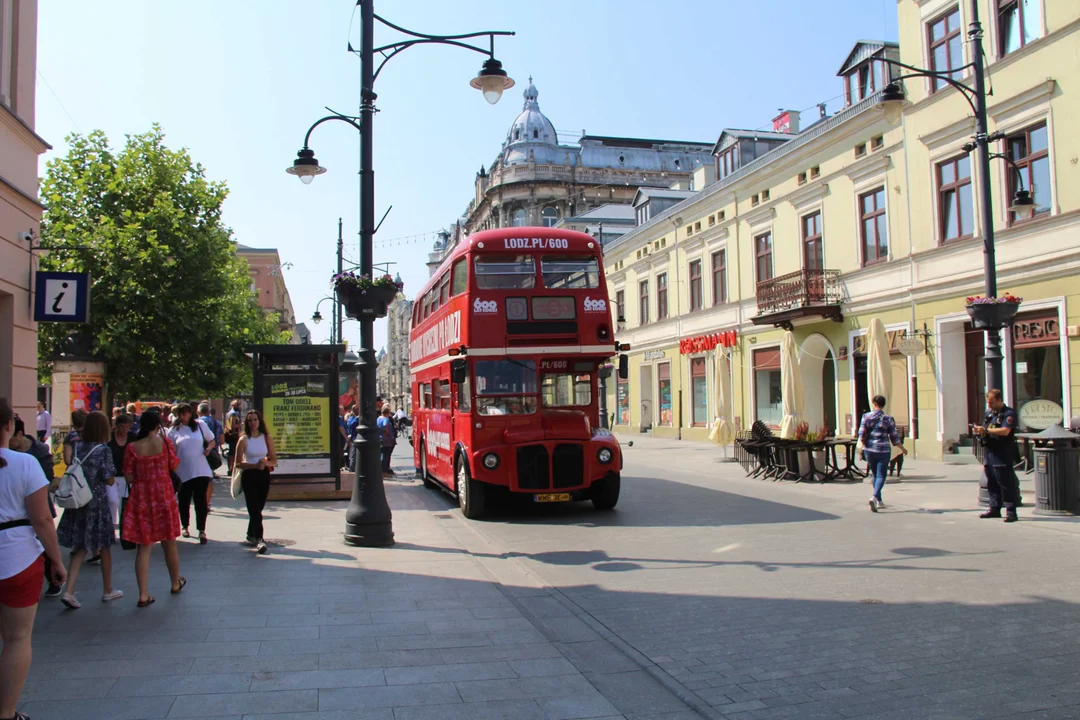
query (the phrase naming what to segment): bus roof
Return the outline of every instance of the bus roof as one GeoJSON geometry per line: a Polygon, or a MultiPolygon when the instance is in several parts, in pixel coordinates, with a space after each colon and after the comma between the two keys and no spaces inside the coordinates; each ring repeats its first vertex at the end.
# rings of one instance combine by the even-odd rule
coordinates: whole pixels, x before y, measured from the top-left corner
{"type": "Polygon", "coordinates": [[[552,252],[594,254],[600,251],[600,246],[596,239],[585,233],[571,230],[542,227],[508,227],[472,233],[462,241],[458,243],[417,295],[419,297],[438,281],[444,271],[450,267],[455,261],[467,253],[496,253],[531,254],[552,252]],[[556,238],[566,240],[567,247],[554,248],[542,241],[556,238]]]}

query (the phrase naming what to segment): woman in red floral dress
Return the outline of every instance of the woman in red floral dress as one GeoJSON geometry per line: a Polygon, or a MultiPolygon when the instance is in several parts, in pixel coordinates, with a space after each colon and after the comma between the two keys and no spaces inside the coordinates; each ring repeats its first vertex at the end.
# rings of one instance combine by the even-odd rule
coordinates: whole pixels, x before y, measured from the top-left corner
{"type": "Polygon", "coordinates": [[[161,422],[160,415],[152,410],[141,414],[139,422],[140,428],[137,440],[128,444],[124,454],[123,472],[130,489],[121,529],[121,538],[137,544],[136,574],[139,591],[138,607],[146,607],[156,600],[148,593],[148,581],[151,550],[155,543],[161,542],[171,580],[171,592],[176,595],[183,590],[187,580],[179,575],[179,557],[176,542],[180,529],[177,501],[169,472],[178,466],[179,461],[169,440],[160,432],[161,422]]]}

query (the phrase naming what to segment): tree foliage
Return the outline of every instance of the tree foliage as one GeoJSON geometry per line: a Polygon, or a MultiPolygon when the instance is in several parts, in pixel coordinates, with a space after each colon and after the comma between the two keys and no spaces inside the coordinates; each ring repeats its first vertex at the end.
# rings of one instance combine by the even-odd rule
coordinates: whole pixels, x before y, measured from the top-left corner
{"type": "Polygon", "coordinates": [[[224,183],[207,181],[202,165],[194,163],[186,151],[166,148],[162,129],[156,125],[146,134],[129,135],[120,152],[111,150],[104,132],[70,136],[68,155],[49,161],[41,193],[47,208],[40,228],[45,246],[84,246],[85,250],[63,249],[49,252],[42,258],[41,269],[90,272],[91,282],[89,325],[51,323],[39,325],[39,354],[44,368],[71,345],[73,334],[82,338],[96,357],[105,360],[109,390],[126,398],[161,396],[175,397],[220,396],[251,390],[251,367],[243,347],[253,343],[284,342],[276,316],[264,314],[251,290],[247,262],[236,255],[229,230],[221,222],[221,206],[228,193],[224,183]]]}

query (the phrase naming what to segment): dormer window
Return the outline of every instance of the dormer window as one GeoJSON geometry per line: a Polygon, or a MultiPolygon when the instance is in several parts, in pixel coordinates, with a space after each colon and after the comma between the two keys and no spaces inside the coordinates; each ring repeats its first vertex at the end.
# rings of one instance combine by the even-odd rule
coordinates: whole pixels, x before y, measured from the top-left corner
{"type": "Polygon", "coordinates": [[[520,140],[520,130],[516,128],[514,135],[516,136],[514,137],[515,141],[520,140]]]}
{"type": "Polygon", "coordinates": [[[862,101],[874,93],[883,89],[888,82],[889,72],[886,64],[882,59],[875,57],[867,60],[852,68],[845,76],[845,86],[846,104],[849,106],[862,101]]]}

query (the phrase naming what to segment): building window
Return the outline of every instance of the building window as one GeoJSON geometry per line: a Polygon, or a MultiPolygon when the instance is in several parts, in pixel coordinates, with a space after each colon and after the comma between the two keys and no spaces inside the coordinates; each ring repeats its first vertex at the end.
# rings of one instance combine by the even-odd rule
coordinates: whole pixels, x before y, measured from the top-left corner
{"type": "Polygon", "coordinates": [[[999,0],[998,20],[999,56],[1002,57],[1021,48],[1040,36],[1041,32],[1040,0],[999,0]]]}
{"type": "Polygon", "coordinates": [[[519,209],[513,213],[512,226],[514,227],[522,227],[526,225],[526,214],[523,209],[519,209]]]}
{"type": "Polygon", "coordinates": [[[649,282],[647,280],[639,282],[639,324],[642,325],[648,324],[649,320],[649,282]]]}
{"type": "Polygon", "coordinates": [[[718,154],[716,164],[718,179],[722,179],[733,173],[737,169],[736,160],[737,144],[718,154]]]}
{"type": "Polygon", "coordinates": [[[543,209],[541,214],[542,224],[545,227],[551,227],[555,225],[558,220],[558,215],[557,210],[553,207],[548,206],[543,209]]]}
{"type": "Polygon", "coordinates": [[[966,154],[937,165],[937,181],[938,185],[940,235],[942,243],[972,236],[974,232],[973,206],[970,157],[966,154]]]}
{"type": "Polygon", "coordinates": [[[533,139],[537,139],[539,138],[539,134],[538,129],[533,129],[533,139]]]}
{"type": "Polygon", "coordinates": [[[658,387],[659,425],[671,426],[673,421],[671,380],[670,373],[671,366],[670,363],[662,363],[657,366],[658,387]]]}
{"type": "Polygon", "coordinates": [[[807,181],[807,172],[802,172],[797,175],[797,185],[804,185],[807,181]]]}
{"type": "Polygon", "coordinates": [[[630,425],[630,387],[627,379],[618,378],[616,392],[616,405],[617,409],[616,424],[623,425],[630,425]]]}
{"type": "Polygon", "coordinates": [[[702,276],[702,265],[701,260],[695,260],[689,263],[689,299],[691,312],[699,310],[703,307],[702,276]]]}
{"type": "MultiPolygon", "coordinates": [[[[1005,139],[1007,156],[1017,165],[1023,182],[1024,189],[1030,192],[1035,202],[1035,216],[1050,212],[1051,192],[1050,167],[1048,153],[1048,135],[1046,123],[1042,123],[1009,136],[1005,139]]],[[[1017,190],[1015,173],[1009,167],[1007,174],[1009,179],[1008,186],[1010,200],[1017,190]]],[[[1009,212],[1010,224],[1020,221],[1015,213],[1009,212]]]]}
{"type": "Polygon", "coordinates": [[[803,256],[804,268],[808,270],[824,270],[821,216],[820,210],[802,218],[802,231],[804,252],[803,256]]]}
{"type": "Polygon", "coordinates": [[[692,426],[701,427],[708,425],[708,400],[705,358],[692,358],[690,362],[691,385],[692,403],[692,426]]]}
{"type": "Polygon", "coordinates": [[[716,306],[727,302],[726,271],[726,250],[722,249],[712,253],[711,259],[712,267],[712,279],[713,305],[716,306]]]}
{"type": "Polygon", "coordinates": [[[888,259],[887,223],[886,219],[885,190],[883,187],[859,196],[861,227],[863,265],[868,265],[888,259]]]}
{"type": "Polygon", "coordinates": [[[884,140],[883,135],[872,137],[870,145],[871,149],[876,151],[884,147],[884,140]]]}
{"type": "Polygon", "coordinates": [[[636,207],[635,211],[637,223],[639,225],[646,223],[651,217],[650,202],[646,202],[636,207]]]}
{"type": "Polygon", "coordinates": [[[867,151],[866,143],[862,143],[855,146],[854,151],[855,158],[860,158],[866,155],[867,151]]]}
{"type": "Polygon", "coordinates": [[[756,282],[759,284],[773,278],[773,272],[772,241],[771,231],[755,237],[756,275],[756,282]]]}
{"type": "Polygon", "coordinates": [[[820,166],[812,166],[809,171],[809,175],[810,179],[817,179],[820,175],[820,166]]]}
{"type": "Polygon", "coordinates": [[[616,293],[616,312],[617,310],[616,321],[620,321],[625,322],[625,295],[623,290],[618,290],[616,293]]]}
{"type": "Polygon", "coordinates": [[[772,426],[778,426],[781,422],[783,417],[782,396],[782,381],[780,365],[780,351],[777,347],[772,349],[754,350],[753,355],[754,387],[755,403],[755,420],[760,421],[772,426]]]}
{"type": "Polygon", "coordinates": [[[657,274],[657,321],[667,319],[668,313],[668,297],[667,278],[666,273],[657,274]]]}
{"type": "MultiPolygon", "coordinates": [[[[963,39],[961,33],[959,8],[955,7],[928,24],[928,37],[930,52],[930,70],[942,73],[963,66],[963,39]]],[[[936,91],[948,85],[944,79],[931,78],[932,90],[936,91]]],[[[948,74],[955,80],[961,77],[960,70],[948,74]]]]}

